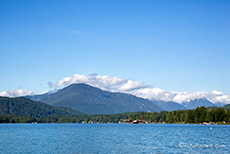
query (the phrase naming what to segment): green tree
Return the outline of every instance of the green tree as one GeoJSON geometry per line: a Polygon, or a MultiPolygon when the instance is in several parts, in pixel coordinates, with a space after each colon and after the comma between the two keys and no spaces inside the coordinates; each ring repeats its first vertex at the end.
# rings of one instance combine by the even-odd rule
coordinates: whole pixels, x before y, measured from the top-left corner
{"type": "Polygon", "coordinates": [[[189,110],[187,113],[186,118],[186,122],[189,123],[194,123],[195,122],[194,118],[195,120],[194,111],[195,110],[189,110]]]}
{"type": "Polygon", "coordinates": [[[216,109],[214,113],[215,113],[215,122],[220,122],[224,121],[224,120],[226,116],[226,111],[224,109],[220,108],[216,109]]]}
{"type": "Polygon", "coordinates": [[[201,123],[205,121],[206,115],[206,109],[203,105],[202,107],[198,107],[196,108],[194,113],[195,115],[195,123],[201,123]]]}

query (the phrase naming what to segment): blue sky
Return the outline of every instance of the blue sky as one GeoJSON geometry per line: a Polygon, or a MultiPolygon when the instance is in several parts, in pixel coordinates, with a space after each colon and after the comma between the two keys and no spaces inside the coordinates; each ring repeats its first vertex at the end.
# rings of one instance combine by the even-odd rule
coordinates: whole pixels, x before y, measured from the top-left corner
{"type": "Polygon", "coordinates": [[[56,82],[64,77],[71,76],[76,73],[87,75],[94,73],[138,81],[156,87],[169,91],[186,91],[190,92],[199,91],[207,91],[218,90],[228,94],[230,93],[230,68],[230,1],[226,0],[176,1],[152,1],[129,0],[105,1],[99,0],[85,1],[69,0],[41,1],[35,0],[31,1],[27,0],[0,0],[0,65],[1,69],[0,82],[0,91],[15,90],[20,88],[33,91],[38,93],[48,91],[48,82],[56,82]]]}

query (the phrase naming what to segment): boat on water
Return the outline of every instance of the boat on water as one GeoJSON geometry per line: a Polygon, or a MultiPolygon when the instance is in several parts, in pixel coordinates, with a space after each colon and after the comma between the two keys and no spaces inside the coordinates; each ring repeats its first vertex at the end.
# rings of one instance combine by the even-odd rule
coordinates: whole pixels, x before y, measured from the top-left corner
{"type": "Polygon", "coordinates": [[[133,120],[133,124],[139,124],[139,122],[142,122],[141,117],[139,117],[139,120],[133,120]]]}
{"type": "Polygon", "coordinates": [[[203,125],[217,125],[219,123],[211,122],[203,122],[203,125]]]}
{"type": "Polygon", "coordinates": [[[139,120],[135,120],[134,119],[133,124],[139,124],[139,120]]]}

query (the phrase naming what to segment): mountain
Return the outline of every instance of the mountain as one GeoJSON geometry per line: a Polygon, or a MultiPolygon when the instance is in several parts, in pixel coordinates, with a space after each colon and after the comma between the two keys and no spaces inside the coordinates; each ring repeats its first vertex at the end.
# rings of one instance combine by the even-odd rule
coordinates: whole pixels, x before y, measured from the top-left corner
{"type": "Polygon", "coordinates": [[[166,111],[182,110],[184,110],[188,109],[184,106],[178,103],[171,101],[166,102],[164,101],[160,101],[152,100],[153,104],[154,103],[166,111]]]}
{"type": "Polygon", "coordinates": [[[191,100],[187,102],[184,102],[181,104],[171,101],[166,101],[168,102],[164,101],[152,100],[150,101],[157,105],[163,109],[167,111],[181,110],[192,109],[196,109],[198,107],[204,106],[206,107],[215,109],[219,107],[223,107],[225,105],[218,103],[220,104],[214,104],[209,101],[205,98],[201,98],[203,99],[197,99],[191,100]]]}
{"type": "Polygon", "coordinates": [[[220,107],[215,106],[211,106],[206,108],[209,110],[215,110],[219,108],[222,108],[220,107]]]}
{"type": "Polygon", "coordinates": [[[217,102],[216,101],[214,105],[218,107],[222,107],[226,105],[225,103],[217,102]]]}
{"type": "Polygon", "coordinates": [[[194,109],[198,107],[205,106],[205,107],[216,106],[214,104],[209,101],[205,98],[201,98],[203,99],[197,99],[191,100],[188,102],[183,102],[182,105],[183,105],[188,109],[194,109]]]}
{"type": "Polygon", "coordinates": [[[222,108],[226,110],[230,110],[230,104],[225,105],[220,107],[218,106],[212,106],[206,108],[209,110],[215,110],[219,108],[222,108]]]}
{"type": "Polygon", "coordinates": [[[49,105],[45,103],[39,102],[34,101],[27,98],[21,97],[16,98],[0,97],[0,114],[6,114],[23,116],[34,117],[38,117],[57,116],[61,116],[80,115],[85,115],[85,114],[78,111],[76,111],[72,109],[64,107],[56,107],[49,105]]]}
{"type": "Polygon", "coordinates": [[[144,111],[145,112],[159,112],[163,110],[163,109],[154,104],[148,100],[141,98],[137,97],[133,95],[121,93],[114,93],[107,91],[102,90],[98,88],[90,86],[86,84],[73,84],[71,85],[56,92],[57,93],[39,95],[31,96],[26,96],[33,100],[47,103],[51,105],[58,106],[69,107],[88,114],[114,114],[128,112],[144,111]]]}
{"type": "Polygon", "coordinates": [[[230,104],[228,104],[222,107],[227,110],[228,108],[230,111],[230,104]]]}

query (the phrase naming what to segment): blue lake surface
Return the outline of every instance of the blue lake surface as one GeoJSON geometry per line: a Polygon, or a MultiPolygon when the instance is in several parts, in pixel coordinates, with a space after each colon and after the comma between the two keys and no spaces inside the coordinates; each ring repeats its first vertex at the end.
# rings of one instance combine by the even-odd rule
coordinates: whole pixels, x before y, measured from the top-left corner
{"type": "Polygon", "coordinates": [[[113,154],[126,153],[136,154],[139,153],[213,153],[230,154],[230,125],[199,125],[177,124],[140,124],[136,125],[130,124],[0,124],[0,153],[3,154],[25,153],[60,154],[91,154],[95,153],[102,154],[115,153],[113,154]]]}

